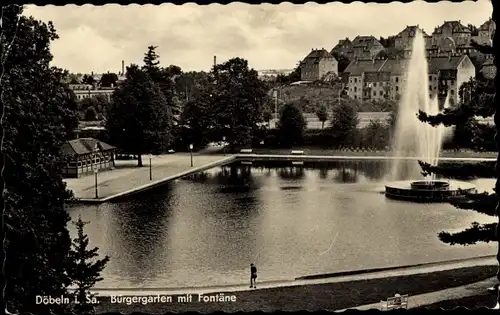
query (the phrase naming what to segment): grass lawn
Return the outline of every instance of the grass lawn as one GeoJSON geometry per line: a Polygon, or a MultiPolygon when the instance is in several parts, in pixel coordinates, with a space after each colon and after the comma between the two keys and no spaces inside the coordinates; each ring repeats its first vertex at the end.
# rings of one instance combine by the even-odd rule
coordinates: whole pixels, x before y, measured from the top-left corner
{"type": "MultiPolygon", "coordinates": [[[[396,293],[414,295],[436,291],[480,281],[494,276],[497,270],[497,266],[477,266],[416,275],[336,283],[310,285],[228,293],[224,295],[235,294],[237,302],[213,303],[194,302],[190,303],[178,303],[175,295],[172,303],[166,304],[111,304],[108,297],[102,297],[100,304],[96,309],[97,313],[112,312],[130,313],[135,312],[155,313],[197,311],[203,313],[208,313],[216,311],[234,312],[239,311],[263,311],[267,312],[280,310],[289,311],[308,310],[312,311],[323,310],[336,310],[379,302],[396,293]]],[[[197,301],[197,296],[192,299],[197,301]]]]}
{"type": "Polygon", "coordinates": [[[490,308],[496,304],[497,295],[493,293],[483,293],[481,294],[472,296],[459,299],[450,300],[444,301],[426,306],[421,308],[430,309],[439,309],[441,308],[447,310],[453,309],[456,307],[465,307],[469,309],[479,308],[486,307],[490,308]]]}

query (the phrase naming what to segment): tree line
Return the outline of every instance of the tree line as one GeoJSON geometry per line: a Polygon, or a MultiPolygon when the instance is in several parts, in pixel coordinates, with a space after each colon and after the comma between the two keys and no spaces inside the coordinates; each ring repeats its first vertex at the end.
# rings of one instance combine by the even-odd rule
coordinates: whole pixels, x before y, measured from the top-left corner
{"type": "Polygon", "coordinates": [[[68,73],[51,65],[50,43],[58,37],[52,22],[46,23],[22,15],[22,6],[2,6],[2,74],[1,81],[4,112],[2,119],[2,135],[4,222],[4,251],[6,258],[4,262],[4,298],[7,312],[18,314],[32,313],[39,314],[85,314],[93,312],[91,302],[94,298],[89,290],[100,280],[100,273],[110,258],[106,256],[98,260],[97,248],[90,248],[88,239],[84,232],[85,222],[80,218],[75,223],[78,233],[73,240],[67,228],[70,218],[65,208],[65,201],[72,198],[62,179],[62,168],[67,162],[60,152],[60,148],[64,141],[72,138],[72,133],[78,122],[76,99],[67,85],[61,82],[68,73]],[[68,297],[72,303],[66,305],[58,304],[37,304],[37,296],[68,297]],[[76,298],[81,304],[73,303],[76,298]]]}

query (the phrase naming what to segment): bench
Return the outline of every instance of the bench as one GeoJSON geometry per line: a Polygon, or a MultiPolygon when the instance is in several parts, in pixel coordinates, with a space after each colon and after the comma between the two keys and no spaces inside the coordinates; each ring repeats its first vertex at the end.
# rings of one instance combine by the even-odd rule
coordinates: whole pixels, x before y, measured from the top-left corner
{"type": "Polygon", "coordinates": [[[251,153],[254,151],[251,149],[242,149],[241,148],[240,153],[251,153]]]}
{"type": "Polygon", "coordinates": [[[303,155],[304,153],[304,151],[300,150],[292,150],[291,153],[293,155],[303,155]]]}
{"type": "Polygon", "coordinates": [[[407,309],[408,307],[408,295],[399,295],[401,296],[395,295],[397,296],[387,298],[387,300],[381,302],[383,311],[386,310],[403,309],[407,309]]]}

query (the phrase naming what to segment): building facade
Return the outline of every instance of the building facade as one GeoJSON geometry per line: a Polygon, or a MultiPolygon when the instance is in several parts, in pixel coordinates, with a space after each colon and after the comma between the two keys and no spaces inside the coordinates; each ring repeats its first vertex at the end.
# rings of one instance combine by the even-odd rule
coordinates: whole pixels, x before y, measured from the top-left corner
{"type": "MultiPolygon", "coordinates": [[[[400,98],[405,87],[409,59],[386,59],[380,58],[369,60],[355,60],[348,66],[345,72],[348,77],[347,82],[347,88],[348,96],[356,100],[369,101],[379,101],[385,99],[396,101],[400,98]]],[[[447,95],[449,96],[450,105],[456,105],[459,101],[459,89],[462,84],[475,76],[475,68],[471,61],[467,55],[450,55],[446,56],[434,57],[428,58],[428,79],[429,84],[428,89],[429,97],[437,97],[441,99],[447,95]]]]}
{"type": "Polygon", "coordinates": [[[330,53],[333,55],[335,54],[340,55],[348,56],[351,51],[352,53],[352,50],[353,46],[351,40],[348,38],[346,38],[338,41],[340,42],[332,49],[330,53]]]}
{"type": "Polygon", "coordinates": [[[493,21],[491,17],[490,19],[481,25],[478,29],[478,33],[477,35],[472,37],[473,40],[480,44],[491,44],[491,42],[495,33],[496,29],[496,25],[494,21],[493,21]]]}
{"type": "Polygon", "coordinates": [[[415,37],[418,32],[422,32],[425,41],[426,47],[431,47],[432,43],[432,37],[427,34],[424,30],[419,27],[419,25],[414,26],[406,26],[406,28],[395,36],[394,47],[399,50],[407,51],[411,51],[413,42],[415,37]]]}
{"type": "Polygon", "coordinates": [[[373,36],[358,36],[353,39],[352,44],[352,51],[348,54],[349,60],[360,59],[371,59],[376,57],[379,53],[385,49],[383,45],[373,36]]]}
{"type": "Polygon", "coordinates": [[[440,26],[436,27],[432,34],[431,45],[428,49],[428,56],[433,57],[439,57],[443,55],[454,54],[468,54],[475,50],[471,47],[472,31],[466,26],[462,25],[460,20],[458,21],[446,21],[440,26]]]}
{"type": "Polygon", "coordinates": [[[324,49],[313,49],[304,59],[300,64],[301,76],[301,81],[313,81],[320,80],[328,74],[338,76],[338,62],[329,52],[324,49]]]}
{"type": "Polygon", "coordinates": [[[61,153],[68,158],[68,164],[63,169],[63,176],[71,178],[77,178],[89,174],[94,173],[94,171],[107,170],[113,169],[115,165],[114,155],[116,150],[115,147],[93,138],[80,138],[65,142],[61,148],[61,153]]]}
{"type": "Polygon", "coordinates": [[[87,98],[92,98],[101,95],[109,101],[111,101],[111,96],[116,88],[112,87],[106,88],[101,88],[96,84],[91,85],[87,84],[70,84],[69,87],[73,92],[78,100],[81,100],[87,98]]]}

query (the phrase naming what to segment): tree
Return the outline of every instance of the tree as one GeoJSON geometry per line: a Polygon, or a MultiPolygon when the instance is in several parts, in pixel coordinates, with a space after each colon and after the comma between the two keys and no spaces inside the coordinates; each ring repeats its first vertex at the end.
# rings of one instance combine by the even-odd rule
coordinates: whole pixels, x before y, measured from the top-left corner
{"type": "Polygon", "coordinates": [[[172,119],[170,109],[167,105],[167,101],[158,86],[152,81],[147,72],[140,69],[135,64],[127,68],[126,79],[115,91],[112,96],[112,102],[108,113],[107,122],[107,128],[109,135],[110,141],[119,148],[127,152],[136,154],[138,157],[138,166],[142,167],[142,154],[151,153],[157,153],[166,149],[171,142],[172,119]]]}
{"type": "Polygon", "coordinates": [[[303,139],[304,132],[307,125],[302,113],[299,108],[292,104],[286,104],[283,108],[280,117],[279,124],[279,128],[281,139],[281,143],[288,146],[301,143],[303,139]]]}
{"type": "Polygon", "coordinates": [[[338,63],[338,71],[339,73],[343,73],[347,67],[351,62],[351,60],[346,56],[342,54],[338,54],[337,52],[334,52],[333,55],[337,61],[338,63]]]}
{"type": "Polygon", "coordinates": [[[385,148],[388,143],[388,128],[385,124],[378,120],[371,120],[368,126],[364,128],[363,132],[364,137],[363,142],[366,147],[373,149],[381,149],[385,148]]]}
{"type": "Polygon", "coordinates": [[[186,103],[198,96],[201,92],[203,88],[209,84],[210,79],[208,73],[204,72],[195,72],[191,72],[181,73],[179,77],[175,80],[175,84],[176,94],[180,96],[180,99],[186,103]]]}
{"type": "Polygon", "coordinates": [[[85,74],[82,79],[82,84],[86,84],[91,85],[95,83],[95,80],[93,76],[86,74],[85,74]]]}
{"type": "Polygon", "coordinates": [[[232,147],[249,144],[252,140],[254,131],[258,129],[258,124],[261,120],[263,108],[268,99],[267,91],[265,85],[258,77],[258,73],[254,69],[250,69],[246,60],[239,58],[233,58],[222,64],[216,65],[213,70],[214,74],[215,84],[211,85],[213,89],[210,99],[211,107],[214,119],[214,131],[218,134],[225,135],[228,142],[232,147]]]}
{"type": "Polygon", "coordinates": [[[77,227],[77,237],[75,237],[72,243],[72,248],[69,255],[71,263],[70,267],[68,269],[68,275],[72,281],[72,284],[76,286],[75,297],[78,302],[75,307],[79,314],[86,314],[93,313],[93,308],[92,299],[94,296],[90,291],[96,283],[102,280],[100,274],[103,270],[109,261],[109,256],[105,256],[103,259],[95,261],[94,258],[98,257],[98,248],[88,249],[89,241],[88,237],[84,232],[84,226],[90,222],[84,222],[79,215],[78,221],[72,223],[77,227]]]}
{"type": "MultiPolygon", "coordinates": [[[[472,80],[463,84],[459,90],[461,102],[456,108],[448,109],[437,115],[431,116],[426,113],[419,112],[419,119],[434,126],[442,124],[448,126],[459,126],[469,122],[475,116],[487,117],[495,114],[495,121],[500,121],[500,112],[497,107],[498,102],[497,95],[495,95],[493,81],[472,80]]],[[[441,232],[438,237],[444,242],[452,245],[456,244],[467,245],[483,242],[498,241],[500,224],[489,224],[481,225],[474,221],[471,227],[463,231],[455,233],[441,232]]],[[[453,165],[445,167],[439,166],[433,166],[425,163],[421,163],[424,174],[432,173],[449,175],[452,171],[455,176],[492,174],[497,178],[495,189],[498,193],[500,186],[500,155],[495,168],[491,163],[489,171],[481,171],[485,165],[463,164],[459,166],[453,165]]],[[[472,210],[497,217],[500,211],[498,194],[480,193],[482,194],[467,194],[466,198],[454,200],[450,203],[459,209],[472,210]]],[[[496,53],[490,46],[473,43],[471,44],[483,54],[496,53]]],[[[500,147],[499,126],[497,123],[495,139],[498,148],[500,147]]],[[[492,1],[494,13],[492,17],[498,16],[498,3],[492,1]]]]}
{"type": "Polygon", "coordinates": [[[96,110],[93,106],[91,106],[86,109],[85,114],[84,120],[87,121],[94,121],[98,119],[98,114],[96,110]]]}
{"type": "Polygon", "coordinates": [[[160,65],[159,56],[156,52],[157,46],[149,46],[147,51],[144,56],[144,64],[142,68],[149,76],[154,83],[157,84],[164,96],[166,101],[166,106],[168,106],[174,121],[177,121],[176,117],[181,114],[179,103],[174,101],[175,95],[174,78],[178,76],[182,73],[181,69],[177,66],[172,65],[166,68],[161,68],[160,65]]]}
{"type": "Polygon", "coordinates": [[[103,87],[111,87],[116,86],[116,82],[118,81],[118,77],[117,74],[108,72],[108,73],[103,74],[100,80],[100,85],[103,87]]]}
{"type": "Polygon", "coordinates": [[[187,102],[183,109],[180,120],[182,128],[187,128],[186,133],[188,139],[183,139],[184,141],[183,146],[186,147],[188,143],[184,142],[188,141],[197,146],[202,146],[209,142],[211,134],[212,126],[214,125],[213,118],[211,98],[210,89],[206,87],[206,91],[200,93],[196,99],[187,102]]]}
{"type": "Polygon", "coordinates": [[[295,69],[290,73],[287,75],[279,74],[276,78],[276,83],[280,84],[281,85],[288,85],[291,83],[296,82],[301,80],[301,76],[300,63],[302,62],[299,62],[295,69]]]}
{"type": "Polygon", "coordinates": [[[328,119],[328,112],[326,106],[322,105],[318,108],[316,114],[318,118],[322,123],[322,129],[324,128],[324,124],[328,119]]]}
{"type": "Polygon", "coordinates": [[[4,114],[2,118],[3,141],[2,145],[3,169],[4,230],[5,234],[4,245],[4,300],[8,311],[12,313],[68,313],[66,306],[36,304],[35,296],[40,295],[60,296],[67,295],[70,280],[66,274],[71,241],[67,226],[70,219],[64,207],[65,200],[71,196],[62,179],[61,169],[66,162],[60,151],[60,147],[71,135],[78,123],[75,96],[62,82],[65,75],[64,71],[51,66],[50,42],[58,38],[52,22],[45,23],[23,15],[23,7],[11,5],[2,7],[2,25],[1,44],[2,72],[1,83],[4,114]]]}
{"type": "Polygon", "coordinates": [[[338,145],[350,145],[357,130],[358,121],[358,114],[355,106],[351,104],[345,102],[341,102],[333,106],[333,110],[330,129],[333,137],[338,145]]]}

